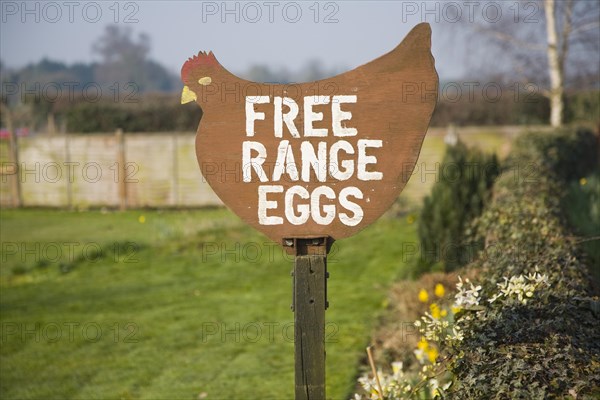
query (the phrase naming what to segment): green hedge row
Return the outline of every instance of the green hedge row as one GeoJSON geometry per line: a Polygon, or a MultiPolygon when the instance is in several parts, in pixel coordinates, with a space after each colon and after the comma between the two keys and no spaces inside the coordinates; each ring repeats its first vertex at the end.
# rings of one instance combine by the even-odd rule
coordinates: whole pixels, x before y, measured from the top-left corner
{"type": "Polygon", "coordinates": [[[430,270],[450,271],[471,261],[474,253],[482,247],[481,241],[470,242],[467,233],[473,220],[480,215],[490,196],[490,191],[494,181],[498,175],[500,166],[495,154],[486,154],[475,148],[470,148],[460,141],[448,147],[438,170],[439,179],[434,185],[430,195],[425,198],[419,221],[418,230],[421,247],[421,258],[418,265],[421,271],[430,270]]]}
{"type": "Polygon", "coordinates": [[[597,166],[597,138],[593,133],[584,131],[562,131],[554,133],[532,133],[521,136],[514,144],[514,149],[495,184],[493,199],[478,221],[478,232],[485,240],[485,248],[479,259],[471,265],[482,270],[482,298],[489,298],[504,278],[537,271],[548,276],[550,285],[525,304],[485,304],[483,311],[463,313],[459,318],[466,336],[459,346],[451,350],[453,356],[449,366],[456,378],[450,397],[458,399],[515,399],[586,398],[600,396],[600,321],[598,297],[593,296],[588,261],[577,245],[565,223],[561,202],[568,181],[582,176],[597,166]]]}
{"type": "MultiPolygon", "coordinates": [[[[550,115],[550,100],[537,91],[521,91],[518,95],[509,87],[503,87],[500,93],[489,90],[473,90],[472,97],[467,88],[466,83],[451,82],[443,85],[440,94],[440,98],[431,121],[431,126],[447,126],[452,123],[458,126],[479,125],[527,125],[548,124],[550,115]]],[[[600,117],[600,94],[598,90],[587,90],[568,94],[564,96],[565,104],[564,118],[566,124],[581,123],[589,121],[598,121],[600,117]]]]}
{"type": "Polygon", "coordinates": [[[181,105],[178,97],[165,95],[157,98],[147,96],[135,103],[123,105],[111,102],[78,102],[57,113],[57,119],[64,121],[69,132],[85,133],[96,132],[112,132],[119,128],[127,132],[193,131],[197,129],[202,113],[196,103],[181,105]]]}
{"type": "Polygon", "coordinates": [[[111,132],[119,128],[127,132],[149,132],[172,131],[196,131],[200,118],[200,111],[198,107],[194,108],[178,105],[166,105],[158,107],[123,108],[111,105],[101,105],[81,104],[71,109],[66,113],[67,129],[71,132],[87,133],[92,132],[111,132]]]}

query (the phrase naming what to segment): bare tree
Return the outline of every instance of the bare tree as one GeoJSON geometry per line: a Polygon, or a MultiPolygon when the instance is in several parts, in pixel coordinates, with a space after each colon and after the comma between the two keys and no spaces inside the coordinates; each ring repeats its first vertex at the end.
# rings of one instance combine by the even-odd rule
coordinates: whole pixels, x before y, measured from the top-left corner
{"type": "Polygon", "coordinates": [[[551,106],[551,111],[550,122],[553,127],[561,126],[563,122],[564,108],[563,95],[564,97],[564,72],[565,60],[568,50],[568,45],[571,28],[571,24],[573,0],[567,0],[564,14],[563,29],[563,33],[562,37],[559,36],[557,19],[556,18],[556,5],[555,0],[546,0],[544,5],[546,21],[547,41],[548,68],[550,80],[550,90],[549,94],[551,106]]]}
{"type": "Polygon", "coordinates": [[[486,44],[492,45],[488,49],[488,61],[484,67],[492,74],[509,64],[513,75],[516,73],[520,82],[527,84],[533,83],[550,102],[550,123],[554,128],[563,125],[565,107],[564,100],[566,89],[597,89],[600,82],[598,78],[600,53],[600,2],[587,0],[522,0],[518,2],[491,2],[496,5],[501,4],[504,16],[501,20],[484,16],[473,24],[479,38],[484,38],[486,44]]]}
{"type": "Polygon", "coordinates": [[[95,53],[100,55],[102,59],[101,64],[97,66],[96,75],[98,80],[112,83],[117,82],[124,84],[128,82],[134,82],[139,85],[145,84],[144,67],[150,48],[149,36],[141,34],[137,43],[132,36],[132,32],[131,28],[123,28],[116,25],[108,25],[105,29],[104,34],[93,44],[92,49],[95,53]]]}
{"type": "Polygon", "coordinates": [[[92,46],[92,50],[102,56],[103,61],[106,65],[118,62],[130,62],[134,63],[145,60],[150,50],[150,40],[147,34],[143,33],[139,35],[139,39],[137,43],[132,37],[132,30],[129,28],[122,28],[117,25],[107,25],[103,36],[98,39],[92,46]]]}

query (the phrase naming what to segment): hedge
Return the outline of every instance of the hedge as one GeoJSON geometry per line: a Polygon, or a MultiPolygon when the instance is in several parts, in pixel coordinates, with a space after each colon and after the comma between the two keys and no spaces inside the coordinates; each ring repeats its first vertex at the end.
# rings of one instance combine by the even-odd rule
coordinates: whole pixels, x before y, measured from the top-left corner
{"type": "Polygon", "coordinates": [[[418,231],[421,248],[420,270],[439,269],[451,271],[471,261],[473,253],[483,247],[477,241],[467,242],[467,232],[473,219],[480,215],[489,198],[492,185],[499,172],[499,164],[494,154],[487,155],[476,148],[470,148],[460,141],[448,147],[438,171],[439,180],[434,184],[430,195],[425,198],[419,219],[418,231]]]}
{"type": "Polygon", "coordinates": [[[553,133],[528,133],[515,140],[513,151],[495,184],[493,198],[477,223],[479,235],[485,239],[485,248],[479,259],[470,266],[481,269],[482,299],[489,298],[504,278],[537,271],[548,276],[550,285],[541,296],[536,296],[525,304],[517,303],[506,305],[485,303],[481,310],[463,312],[456,317],[464,327],[464,340],[450,351],[448,367],[455,377],[455,383],[448,394],[451,399],[516,399],[583,398],[600,396],[600,321],[598,297],[594,297],[586,258],[568,229],[560,204],[568,181],[583,176],[597,165],[597,139],[592,132],[565,130],[553,133]]]}
{"type": "Polygon", "coordinates": [[[93,132],[112,132],[119,128],[127,132],[161,132],[184,131],[195,131],[201,118],[202,113],[200,108],[194,103],[181,105],[178,97],[165,95],[155,97],[147,95],[132,104],[120,104],[107,101],[94,103],[81,101],[71,104],[58,112],[57,119],[66,122],[68,132],[88,133],[93,132]]]}

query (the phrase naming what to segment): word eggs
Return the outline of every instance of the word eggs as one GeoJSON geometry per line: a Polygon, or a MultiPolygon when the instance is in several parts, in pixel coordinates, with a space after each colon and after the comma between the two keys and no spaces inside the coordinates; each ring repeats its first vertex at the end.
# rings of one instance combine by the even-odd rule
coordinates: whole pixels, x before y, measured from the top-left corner
{"type": "Polygon", "coordinates": [[[352,113],[341,108],[346,105],[357,103],[357,95],[340,95],[336,96],[304,96],[302,108],[292,98],[275,96],[272,103],[269,96],[246,97],[245,105],[246,117],[246,137],[254,139],[243,141],[242,149],[243,182],[261,181],[257,191],[257,218],[260,225],[282,225],[285,221],[294,225],[303,225],[310,220],[319,225],[330,225],[336,217],[342,223],[348,226],[358,225],[363,219],[364,212],[361,203],[366,200],[364,193],[356,186],[341,184],[353,178],[365,181],[382,180],[382,172],[375,170],[377,159],[375,150],[382,147],[382,139],[359,139],[354,144],[344,138],[358,136],[357,128],[351,126],[352,113]],[[264,125],[256,121],[266,121],[266,112],[260,111],[265,103],[272,106],[271,135],[279,140],[276,151],[271,154],[260,140],[264,125]],[[325,112],[330,112],[331,126],[323,126],[325,112]],[[336,138],[335,142],[320,140],[330,135],[336,138]],[[313,189],[309,184],[315,182],[323,183],[313,189]],[[299,130],[297,121],[303,120],[299,130]]]}

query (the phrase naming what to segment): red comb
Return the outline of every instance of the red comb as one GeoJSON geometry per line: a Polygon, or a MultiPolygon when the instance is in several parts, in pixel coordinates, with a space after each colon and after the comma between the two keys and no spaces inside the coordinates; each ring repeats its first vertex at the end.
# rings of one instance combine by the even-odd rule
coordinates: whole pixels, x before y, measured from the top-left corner
{"type": "Polygon", "coordinates": [[[208,66],[214,66],[219,65],[212,51],[208,53],[201,51],[196,55],[189,58],[184,64],[181,71],[181,77],[184,84],[187,84],[187,78],[189,74],[193,69],[197,67],[208,66]]]}

